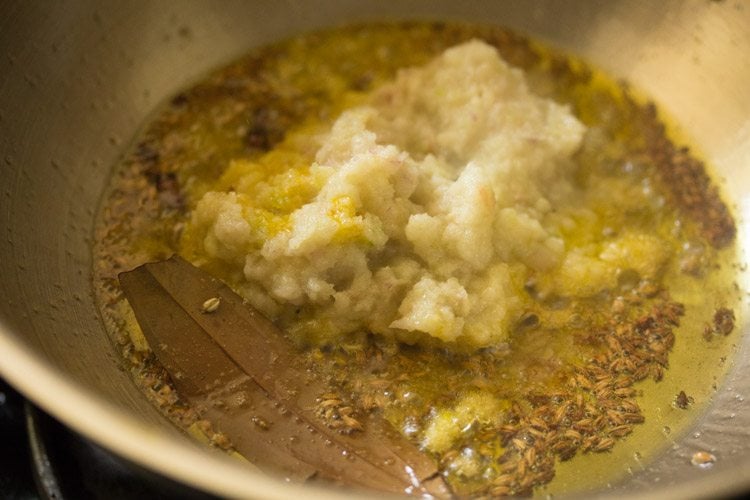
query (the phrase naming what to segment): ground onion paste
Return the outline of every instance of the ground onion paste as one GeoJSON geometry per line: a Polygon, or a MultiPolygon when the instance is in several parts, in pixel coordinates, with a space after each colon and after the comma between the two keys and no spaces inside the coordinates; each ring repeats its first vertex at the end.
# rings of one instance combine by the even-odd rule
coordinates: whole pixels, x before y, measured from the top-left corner
{"type": "MultiPolygon", "coordinates": [[[[449,49],[424,66],[402,70],[395,79],[377,88],[363,104],[343,112],[328,131],[315,139],[317,150],[313,164],[266,176],[251,162],[236,162],[225,175],[225,190],[206,193],[195,208],[186,233],[204,259],[220,259],[243,270],[244,280],[236,285],[253,304],[275,317],[283,317],[287,328],[331,342],[353,332],[368,331],[411,343],[432,337],[461,346],[482,347],[502,343],[523,312],[524,301],[518,290],[530,271],[550,273],[550,291],[570,296],[589,296],[614,285],[620,272],[633,268],[652,278],[666,256],[656,239],[638,233],[610,239],[592,256],[564,245],[560,225],[569,222],[558,214],[570,190],[571,156],[579,147],[586,129],[572,114],[568,107],[531,93],[520,70],[511,68],[489,44],[474,40],[449,49]],[[303,176],[313,198],[279,216],[275,228],[257,224],[256,196],[284,196],[289,176],[303,176]],[[309,314],[293,315],[302,306],[309,314]]],[[[298,137],[292,133],[279,148],[293,148],[298,137]]]]}

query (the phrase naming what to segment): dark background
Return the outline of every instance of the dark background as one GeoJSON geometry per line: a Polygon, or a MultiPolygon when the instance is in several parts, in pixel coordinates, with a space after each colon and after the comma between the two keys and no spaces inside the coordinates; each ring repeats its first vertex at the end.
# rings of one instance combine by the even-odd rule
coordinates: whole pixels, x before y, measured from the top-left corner
{"type": "Polygon", "coordinates": [[[192,499],[213,499],[209,495],[199,492],[155,474],[114,455],[71,431],[27,401],[0,377],[0,498],[5,500],[70,499],[154,499],[169,498],[192,499]],[[36,451],[37,460],[33,459],[36,451]]]}

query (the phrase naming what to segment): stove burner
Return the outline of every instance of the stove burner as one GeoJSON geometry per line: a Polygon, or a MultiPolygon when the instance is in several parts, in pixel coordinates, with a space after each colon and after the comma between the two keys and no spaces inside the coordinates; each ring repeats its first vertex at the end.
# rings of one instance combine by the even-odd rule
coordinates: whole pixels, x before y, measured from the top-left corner
{"type": "Polygon", "coordinates": [[[70,430],[26,401],[0,378],[0,492],[2,497],[10,500],[43,499],[63,500],[68,499],[123,499],[142,498],[146,499],[177,498],[193,500],[206,500],[214,497],[166,478],[115,455],[70,430]]]}
{"type": "Polygon", "coordinates": [[[30,454],[25,427],[25,421],[23,405],[23,399],[0,378],[0,491],[5,498],[22,500],[39,498],[30,466],[30,454]]]}

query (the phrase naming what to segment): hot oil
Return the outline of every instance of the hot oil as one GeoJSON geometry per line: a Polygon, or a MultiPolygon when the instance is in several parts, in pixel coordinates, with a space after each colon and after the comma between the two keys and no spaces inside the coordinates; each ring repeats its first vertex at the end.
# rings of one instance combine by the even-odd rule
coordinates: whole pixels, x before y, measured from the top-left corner
{"type": "MultiPolygon", "coordinates": [[[[579,118],[593,130],[576,159],[576,187],[561,215],[577,221],[564,235],[567,246],[596,245],[627,227],[658,236],[671,256],[659,279],[648,282],[624,272],[616,289],[582,301],[544,295],[544,276],[522,276],[516,293],[533,298],[531,307],[514,332],[510,344],[476,354],[398,345],[362,336],[342,346],[310,349],[310,363],[362,412],[381,411],[398,428],[418,442],[433,414],[451,406],[463,395],[474,392],[490,394],[500,402],[493,423],[472,423],[453,448],[436,455],[460,492],[525,493],[554,477],[540,492],[558,493],[597,487],[636,472],[682,435],[706,405],[730,364],[734,338],[703,333],[718,307],[735,308],[739,294],[733,287],[733,246],[717,251],[701,234],[701,227],[675,206],[648,153],[649,134],[660,127],[645,100],[634,98],[631,91],[584,64],[500,29],[449,24],[364,25],[304,36],[259,51],[211,76],[172,99],[149,125],[113,181],[112,193],[105,203],[97,233],[95,277],[104,316],[131,369],[144,381],[144,390],[151,391],[159,370],[150,369],[148,353],[119,295],[115,278],[118,272],[178,251],[234,286],[241,279],[224,266],[200,258],[197,243],[181,232],[185,218],[202,194],[212,189],[233,158],[257,160],[275,147],[294,154],[300,165],[313,159],[317,134],[325,130],[342,110],[361,101],[366,92],[393,77],[399,68],[423,63],[446,48],[477,36],[497,46],[504,58],[527,71],[529,83],[538,93],[570,104],[579,118]],[[679,328],[668,328],[674,338],[666,370],[658,370],[621,390],[634,392],[632,396],[603,398],[639,408],[620,412],[634,421],[625,429],[609,420],[600,435],[580,435],[590,448],[549,438],[561,451],[535,450],[533,432],[515,422],[550,407],[550,420],[567,403],[595,403],[580,386],[571,390],[570,379],[608,351],[604,330],[618,321],[631,324],[657,307],[676,302],[685,305],[679,328]],[[469,456],[485,470],[474,476],[462,475],[453,465],[460,454],[469,456]],[[675,406],[675,398],[682,391],[694,401],[685,409],[675,406]],[[525,470],[527,465],[539,472],[536,479],[525,470]]],[[[293,179],[287,198],[268,202],[287,209],[305,202],[306,180],[293,179]]],[[[190,425],[182,416],[153,393],[152,397],[177,419],[190,425]]],[[[559,421],[588,419],[584,412],[569,411],[559,421]]],[[[263,167],[282,171],[287,168],[282,160],[263,167]]],[[[560,424],[560,432],[576,431],[569,422],[560,424]]],[[[305,171],[289,169],[291,177],[305,171]]]]}
{"type": "Polygon", "coordinates": [[[622,480],[643,470],[666,449],[679,445],[680,440],[707,408],[732,363],[732,358],[736,350],[736,338],[729,337],[713,338],[708,343],[704,337],[704,328],[718,307],[734,307],[739,305],[739,293],[730,285],[737,272],[731,264],[735,257],[732,251],[727,251],[717,259],[725,264],[701,284],[677,272],[667,278],[672,295],[686,307],[686,314],[676,332],[677,339],[669,358],[669,366],[660,382],[649,380],[640,383],[638,400],[646,417],[645,423],[634,428],[633,433],[615,446],[607,454],[581,455],[558,465],[556,478],[542,491],[552,494],[567,493],[595,488],[622,480]],[[682,391],[691,399],[686,409],[678,407],[676,397],[682,391]]]}

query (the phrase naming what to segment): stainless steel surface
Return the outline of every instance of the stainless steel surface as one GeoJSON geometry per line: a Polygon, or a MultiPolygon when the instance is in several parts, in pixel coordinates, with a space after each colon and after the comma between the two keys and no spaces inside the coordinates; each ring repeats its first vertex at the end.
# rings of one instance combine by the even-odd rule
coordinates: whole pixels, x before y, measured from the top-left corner
{"type": "MultiPolygon", "coordinates": [[[[400,2],[320,1],[222,1],[25,2],[20,0],[0,4],[0,286],[0,373],[42,407],[76,429],[129,458],[191,484],[230,496],[288,497],[303,490],[248,471],[220,455],[203,451],[186,439],[152,408],[122,369],[100,323],[90,291],[90,238],[96,208],[112,165],[155,105],[205,72],[243,53],[250,47],[314,28],[355,20],[419,17],[454,18],[502,24],[541,38],[581,56],[640,87],[666,108],[728,181],[726,189],[741,220],[740,247],[744,252],[750,243],[744,222],[750,213],[750,57],[750,5],[740,0],[710,1],[614,1],[606,2],[405,0],[400,2]]],[[[746,338],[742,343],[732,375],[720,389],[713,404],[694,429],[645,470],[607,491],[616,495],[626,493],[680,498],[750,490],[750,391],[750,362],[746,338]],[[719,460],[711,470],[699,470],[687,464],[690,451],[714,447],[719,460]]],[[[306,495],[331,492],[304,489],[306,495]]]]}

